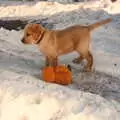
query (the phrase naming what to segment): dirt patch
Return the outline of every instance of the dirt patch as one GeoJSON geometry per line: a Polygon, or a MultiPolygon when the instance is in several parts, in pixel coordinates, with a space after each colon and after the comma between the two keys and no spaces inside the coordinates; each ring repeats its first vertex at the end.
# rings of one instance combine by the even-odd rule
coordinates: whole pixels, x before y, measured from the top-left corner
{"type": "Polygon", "coordinates": [[[34,20],[30,22],[29,20],[23,20],[25,21],[21,20],[0,20],[0,29],[2,27],[9,30],[18,30],[16,31],[23,29],[24,29],[25,25],[29,23],[35,23],[40,24],[49,29],[52,29],[53,28],[53,24],[51,23],[47,23],[46,20],[48,19],[43,19],[41,20],[34,20]]]}

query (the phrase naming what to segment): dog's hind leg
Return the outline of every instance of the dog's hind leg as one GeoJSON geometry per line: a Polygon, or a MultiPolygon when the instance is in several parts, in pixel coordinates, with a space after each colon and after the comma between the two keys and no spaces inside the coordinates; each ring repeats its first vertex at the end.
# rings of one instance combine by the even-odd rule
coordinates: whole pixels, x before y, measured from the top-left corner
{"type": "Polygon", "coordinates": [[[81,55],[79,57],[74,59],[73,62],[74,63],[78,64],[84,59],[88,60],[87,61],[87,64],[84,69],[84,71],[88,72],[92,71],[93,61],[93,57],[90,51],[88,50],[84,50],[82,51],[83,50],[77,52],[81,55]]]}
{"type": "Polygon", "coordinates": [[[84,71],[88,72],[92,71],[93,61],[93,57],[90,51],[88,51],[88,53],[85,58],[87,59],[87,64],[84,69],[84,71]]]}
{"type": "Polygon", "coordinates": [[[79,57],[75,58],[72,62],[76,64],[80,64],[83,59],[84,59],[83,56],[80,55],[79,57]]]}

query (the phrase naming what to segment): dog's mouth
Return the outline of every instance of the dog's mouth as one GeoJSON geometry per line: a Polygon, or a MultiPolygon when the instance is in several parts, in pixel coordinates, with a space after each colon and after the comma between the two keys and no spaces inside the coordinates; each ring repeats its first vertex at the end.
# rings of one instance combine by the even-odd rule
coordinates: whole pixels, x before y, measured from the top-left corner
{"type": "Polygon", "coordinates": [[[27,44],[29,43],[23,38],[21,41],[22,43],[27,44]]]}

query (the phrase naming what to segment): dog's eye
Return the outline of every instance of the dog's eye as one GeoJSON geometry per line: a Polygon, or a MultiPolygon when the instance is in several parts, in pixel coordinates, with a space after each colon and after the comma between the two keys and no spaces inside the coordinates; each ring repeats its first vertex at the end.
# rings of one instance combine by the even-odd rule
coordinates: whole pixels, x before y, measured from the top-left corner
{"type": "Polygon", "coordinates": [[[28,34],[27,32],[27,36],[30,36],[29,32],[28,34]]]}

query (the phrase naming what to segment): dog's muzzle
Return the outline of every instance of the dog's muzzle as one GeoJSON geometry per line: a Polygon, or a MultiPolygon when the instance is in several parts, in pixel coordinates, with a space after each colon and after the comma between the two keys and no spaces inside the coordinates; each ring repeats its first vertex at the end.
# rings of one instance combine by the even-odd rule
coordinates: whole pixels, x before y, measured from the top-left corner
{"type": "Polygon", "coordinates": [[[24,43],[24,38],[23,39],[22,37],[21,42],[24,43]]]}

